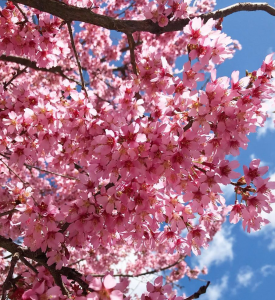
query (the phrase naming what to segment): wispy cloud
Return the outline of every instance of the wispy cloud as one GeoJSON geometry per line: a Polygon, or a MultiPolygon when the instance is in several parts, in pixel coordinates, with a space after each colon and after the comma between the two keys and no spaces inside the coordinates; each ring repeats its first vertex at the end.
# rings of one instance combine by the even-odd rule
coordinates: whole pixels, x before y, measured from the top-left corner
{"type": "Polygon", "coordinates": [[[209,268],[213,265],[218,265],[224,262],[233,260],[234,257],[233,248],[234,239],[231,235],[231,231],[225,227],[220,231],[216,234],[208,249],[202,250],[202,254],[196,258],[196,264],[200,267],[198,268],[203,268],[205,265],[208,269],[209,268]]]}
{"type": "Polygon", "coordinates": [[[207,293],[200,298],[203,300],[216,300],[223,299],[224,297],[224,293],[226,290],[228,286],[228,276],[226,275],[224,276],[223,276],[220,282],[216,284],[212,285],[211,284],[207,290],[207,293]]]}
{"type": "Polygon", "coordinates": [[[233,196],[234,194],[234,186],[230,184],[226,185],[220,184],[220,187],[223,192],[223,196],[224,196],[226,200],[233,196]]]}
{"type": "MultiPolygon", "coordinates": [[[[262,227],[261,230],[254,232],[252,231],[248,236],[252,237],[256,237],[263,236],[267,241],[268,239],[269,243],[267,243],[267,248],[270,250],[275,250],[275,204],[274,202],[271,206],[273,210],[269,213],[262,212],[261,216],[269,221],[270,223],[262,227]]],[[[275,173],[269,175],[271,181],[275,181],[275,173]]]]}
{"type": "Polygon", "coordinates": [[[259,138],[266,135],[267,131],[273,131],[275,130],[274,125],[275,115],[273,112],[275,109],[274,99],[268,99],[270,100],[266,100],[265,103],[262,104],[262,108],[261,110],[268,113],[268,117],[263,127],[257,128],[257,138],[259,138]]]}
{"type": "Polygon", "coordinates": [[[240,269],[237,275],[237,279],[238,285],[245,287],[248,287],[251,283],[254,275],[252,269],[249,267],[247,266],[240,269]]]}
{"type": "MultiPolygon", "coordinates": [[[[152,275],[149,275],[133,278],[130,279],[129,290],[128,296],[132,296],[137,295],[140,299],[140,297],[143,293],[147,292],[147,283],[148,281],[153,282],[154,280],[158,275],[154,274],[150,274],[152,275]]],[[[132,251],[122,260],[117,264],[112,266],[114,269],[115,273],[125,273],[128,264],[136,261],[137,260],[137,256],[135,255],[134,251],[132,251]]]]}
{"type": "Polygon", "coordinates": [[[275,265],[263,265],[265,266],[261,267],[260,271],[263,276],[266,277],[267,277],[273,274],[274,272],[275,274],[275,265]]]}

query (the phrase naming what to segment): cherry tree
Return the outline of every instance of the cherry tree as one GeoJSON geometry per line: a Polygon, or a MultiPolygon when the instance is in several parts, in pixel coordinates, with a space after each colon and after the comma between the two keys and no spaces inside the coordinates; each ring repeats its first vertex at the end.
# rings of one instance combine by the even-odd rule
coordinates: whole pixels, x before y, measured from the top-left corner
{"type": "Polygon", "coordinates": [[[240,147],[245,150],[249,142],[248,134],[256,131],[257,126],[264,126],[267,115],[262,106],[265,101],[273,101],[275,66],[272,53],[264,58],[258,69],[250,72],[235,71],[227,77],[217,77],[216,67],[232,57],[241,45],[222,30],[223,18],[236,12],[262,10],[275,16],[275,9],[265,3],[240,3],[215,11],[215,0],[139,0],[135,1],[95,0],[17,0],[5,2],[0,12],[0,161],[0,275],[2,299],[35,299],[115,300],[130,299],[129,286],[133,278],[155,273],[157,279],[147,283],[147,291],[141,295],[141,300],[192,300],[207,292],[208,282],[190,296],[176,293],[175,284],[184,276],[194,278],[207,273],[207,269],[191,268],[184,259],[192,254],[199,255],[202,249],[207,247],[228,216],[231,223],[242,222],[245,231],[258,230],[269,222],[260,215],[271,212],[274,199],[271,190],[275,184],[265,177],[269,167],[260,167],[260,160],[255,159],[238,174],[235,170],[240,164],[235,160],[229,160],[227,155],[238,156],[240,147]],[[221,184],[234,186],[236,197],[235,203],[231,203],[222,196],[221,184]],[[186,61],[180,70],[175,69],[176,58],[186,56],[186,61]],[[111,30],[115,30],[118,43],[111,36],[111,30]],[[166,270],[165,279],[160,275],[166,270]]]}

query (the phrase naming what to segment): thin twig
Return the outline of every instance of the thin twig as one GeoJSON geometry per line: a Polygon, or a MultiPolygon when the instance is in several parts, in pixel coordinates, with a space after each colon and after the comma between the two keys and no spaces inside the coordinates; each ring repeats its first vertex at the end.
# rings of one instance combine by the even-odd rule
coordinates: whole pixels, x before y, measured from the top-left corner
{"type": "Polygon", "coordinates": [[[117,14],[116,18],[124,14],[125,14],[126,11],[132,7],[135,3],[133,1],[125,10],[117,14]]]}
{"type": "Polygon", "coordinates": [[[38,272],[35,267],[22,256],[21,255],[20,259],[23,263],[35,273],[38,274],[38,272]]]}
{"type": "MultiPolygon", "coordinates": [[[[58,176],[69,179],[79,181],[79,179],[78,178],[67,175],[60,174],[55,172],[43,169],[40,168],[35,166],[24,163],[24,167],[25,165],[28,169],[32,169],[32,168],[37,170],[43,173],[46,173],[58,176]]],[[[0,153],[0,155],[7,159],[11,159],[9,157],[5,155],[0,153]]],[[[7,166],[1,159],[0,160],[1,161],[7,166]]]]}
{"type": "Polygon", "coordinates": [[[85,260],[83,257],[82,259],[80,259],[76,261],[69,264],[68,265],[69,268],[71,266],[77,264],[85,260]]]}
{"type": "Polygon", "coordinates": [[[18,211],[18,210],[14,208],[15,209],[12,209],[8,211],[1,213],[0,212],[0,217],[7,215],[9,215],[13,213],[18,211]]]}
{"type": "Polygon", "coordinates": [[[15,252],[13,256],[11,262],[10,268],[6,279],[3,285],[2,300],[5,300],[6,298],[6,293],[10,286],[10,282],[13,276],[14,269],[17,262],[20,257],[20,256],[19,252],[15,252]]]}
{"type": "Polygon", "coordinates": [[[15,172],[1,159],[0,160],[9,170],[11,172],[22,182],[25,187],[27,184],[27,183],[22,180],[24,179],[20,179],[22,178],[15,172]]]}
{"type": "Polygon", "coordinates": [[[134,74],[137,75],[138,73],[137,74],[137,69],[135,59],[135,55],[134,50],[135,46],[135,42],[133,38],[132,34],[127,34],[128,43],[129,43],[130,52],[131,62],[133,69],[134,74]]]}
{"type": "Polygon", "coordinates": [[[72,180],[80,181],[79,180],[78,178],[67,175],[60,174],[52,171],[47,171],[49,170],[42,169],[38,167],[27,164],[23,164],[28,168],[33,168],[40,171],[40,172],[45,173],[51,174],[54,175],[65,178],[72,180]]]}
{"type": "Polygon", "coordinates": [[[6,81],[3,86],[5,91],[6,90],[7,90],[8,85],[10,85],[14,79],[15,79],[23,73],[26,72],[24,71],[28,68],[27,65],[24,69],[20,70],[21,69],[17,70],[16,74],[6,83],[6,81]]]}
{"type": "MultiPolygon", "coordinates": [[[[173,267],[177,265],[182,261],[184,260],[185,256],[181,256],[177,261],[172,264],[169,265],[165,267],[158,269],[153,269],[153,270],[142,273],[136,275],[126,274],[116,274],[112,276],[116,277],[122,277],[133,278],[147,275],[152,274],[159,272],[164,271],[173,267]]],[[[94,277],[103,277],[106,275],[100,274],[95,274],[90,276],[94,277]]]]}
{"type": "Polygon", "coordinates": [[[88,100],[88,95],[87,91],[85,87],[85,84],[83,76],[82,69],[78,56],[75,45],[72,31],[71,22],[67,22],[67,26],[68,28],[71,41],[71,43],[74,53],[77,63],[81,79],[81,81],[82,91],[83,89],[88,100]]]}
{"type": "MultiPolygon", "coordinates": [[[[125,52],[131,49],[130,48],[129,46],[125,47],[120,49],[121,52],[125,52]]],[[[135,42],[135,47],[136,47],[143,44],[143,41],[139,41],[135,42]]]]}
{"type": "Polygon", "coordinates": [[[69,77],[63,73],[63,71],[61,67],[59,66],[54,67],[47,69],[48,68],[43,68],[37,67],[36,62],[31,61],[28,59],[20,57],[15,56],[11,56],[1,55],[0,58],[1,61],[9,62],[18,64],[23,65],[37,71],[48,72],[53,74],[57,76],[60,76],[81,86],[81,83],[74,79],[69,77]]]}
{"type": "MultiPolygon", "coordinates": [[[[22,23],[27,23],[28,21],[28,19],[26,15],[20,7],[15,1],[14,4],[23,16],[25,21],[22,23]]],[[[17,23],[17,24],[21,24],[19,23],[21,22],[17,23]]]]}

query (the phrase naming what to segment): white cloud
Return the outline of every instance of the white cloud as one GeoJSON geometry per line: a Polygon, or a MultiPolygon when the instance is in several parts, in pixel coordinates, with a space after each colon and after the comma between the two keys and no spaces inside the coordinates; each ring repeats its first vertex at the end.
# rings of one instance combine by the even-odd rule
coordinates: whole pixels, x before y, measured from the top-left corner
{"type": "Polygon", "coordinates": [[[268,220],[269,220],[270,223],[264,226],[258,231],[251,231],[250,235],[249,233],[248,235],[252,237],[256,237],[263,236],[268,242],[266,243],[269,250],[275,250],[275,204],[273,204],[270,206],[274,209],[273,210],[272,212],[268,214],[264,212],[260,215],[264,218],[268,220]]]}
{"type": "MultiPolygon", "coordinates": [[[[269,221],[270,223],[262,227],[261,230],[254,232],[252,231],[249,235],[249,236],[254,237],[262,236],[268,241],[267,244],[267,248],[270,250],[275,250],[275,204],[274,202],[271,206],[273,210],[269,213],[262,212],[261,216],[269,221]]],[[[275,181],[275,173],[269,175],[271,181],[275,181]]],[[[274,190],[273,193],[274,195],[274,190]]]]}
{"type": "MultiPolygon", "coordinates": [[[[158,275],[152,274],[150,275],[142,276],[134,278],[129,278],[130,282],[129,287],[129,291],[128,296],[133,296],[136,294],[140,299],[140,297],[143,293],[147,292],[147,283],[148,281],[153,282],[154,280],[158,275]]],[[[114,268],[114,273],[125,273],[126,268],[128,263],[137,261],[137,257],[134,252],[135,251],[132,251],[124,258],[117,264],[112,266],[113,270],[114,268]]]]}
{"type": "Polygon", "coordinates": [[[207,290],[206,294],[200,297],[201,299],[202,300],[216,300],[223,299],[224,297],[224,293],[227,288],[228,284],[228,276],[224,275],[226,276],[223,276],[220,283],[214,285],[210,285],[208,289],[207,290]]]}
{"type": "Polygon", "coordinates": [[[230,184],[226,185],[220,184],[220,188],[222,189],[223,193],[223,195],[227,201],[232,195],[234,195],[235,191],[234,193],[234,186],[230,184]]]}
{"type": "Polygon", "coordinates": [[[202,254],[196,258],[196,263],[198,264],[199,268],[203,268],[205,265],[208,269],[212,265],[218,265],[229,260],[233,260],[234,255],[233,250],[233,244],[234,240],[232,236],[230,236],[231,232],[227,229],[226,228],[222,228],[215,236],[208,249],[204,249],[202,250],[202,254]]]}
{"type": "Polygon", "coordinates": [[[268,130],[273,131],[275,130],[274,125],[275,118],[275,114],[272,112],[275,110],[274,99],[272,98],[273,99],[266,100],[265,103],[262,104],[262,108],[261,110],[268,113],[268,117],[263,127],[257,128],[257,138],[259,138],[263,136],[267,133],[268,130]]]}
{"type": "Polygon", "coordinates": [[[260,270],[262,274],[264,277],[268,277],[268,276],[273,274],[275,271],[275,265],[264,265],[265,266],[261,267],[261,270],[260,270]]]}
{"type": "Polygon", "coordinates": [[[240,269],[237,275],[237,281],[240,286],[247,287],[250,285],[253,278],[253,272],[250,267],[242,267],[244,268],[240,269]]]}

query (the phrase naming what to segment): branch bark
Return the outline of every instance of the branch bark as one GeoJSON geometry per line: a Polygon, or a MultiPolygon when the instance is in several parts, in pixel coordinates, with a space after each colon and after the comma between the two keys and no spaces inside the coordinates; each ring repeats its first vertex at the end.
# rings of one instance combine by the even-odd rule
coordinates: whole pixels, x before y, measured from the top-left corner
{"type": "Polygon", "coordinates": [[[192,295],[187,298],[183,299],[186,300],[191,300],[199,298],[200,296],[201,295],[205,293],[206,293],[207,289],[210,284],[210,281],[207,281],[207,284],[205,286],[201,286],[197,292],[196,292],[192,295]]]}
{"type": "Polygon", "coordinates": [[[28,59],[20,57],[15,56],[11,56],[1,55],[0,58],[1,61],[16,63],[28,67],[37,71],[48,72],[49,72],[55,75],[60,76],[64,78],[74,82],[78,84],[79,85],[81,85],[81,83],[80,83],[74,79],[69,77],[66,75],[64,73],[61,67],[59,66],[53,67],[48,69],[46,68],[41,68],[36,65],[36,62],[34,62],[28,59]]]}
{"type": "Polygon", "coordinates": [[[135,59],[135,55],[134,50],[135,46],[135,42],[133,38],[132,34],[127,34],[128,43],[129,43],[130,52],[131,62],[134,74],[137,75],[138,73],[137,74],[137,69],[135,59]]]}
{"type": "Polygon", "coordinates": [[[16,259],[12,260],[11,267],[9,273],[11,274],[9,278],[9,274],[5,282],[8,290],[8,283],[13,273],[14,267],[18,259],[20,259],[29,267],[34,271],[26,261],[25,258],[28,258],[44,266],[50,272],[54,279],[56,284],[60,287],[63,294],[69,297],[69,293],[62,280],[61,275],[65,276],[69,279],[73,280],[79,284],[82,288],[85,295],[88,291],[93,292],[94,290],[89,287],[88,283],[87,283],[81,279],[82,274],[78,272],[74,269],[69,267],[63,267],[59,270],[55,269],[55,264],[48,267],[46,254],[39,249],[36,251],[30,251],[27,247],[23,247],[14,243],[11,239],[8,239],[0,235],[0,246],[12,254],[16,259]]]}
{"type": "Polygon", "coordinates": [[[5,300],[6,298],[6,293],[9,288],[11,279],[12,279],[13,274],[15,266],[17,262],[20,257],[20,253],[19,252],[15,252],[13,255],[11,262],[10,268],[8,274],[4,283],[3,286],[2,298],[0,299],[5,300]]]}
{"type": "MultiPolygon", "coordinates": [[[[150,20],[122,20],[103,15],[96,14],[88,8],[81,8],[68,5],[63,2],[52,0],[16,0],[15,2],[23,4],[41,11],[46,12],[61,18],[67,22],[75,21],[79,21],[99,26],[110,30],[114,30],[130,34],[143,31],[155,34],[161,34],[167,32],[181,31],[190,21],[192,17],[169,22],[166,27],[161,27],[156,23],[155,23],[150,20]]],[[[216,20],[220,18],[225,17],[237,12],[244,11],[264,11],[273,16],[275,16],[275,8],[266,3],[253,3],[248,2],[244,3],[238,3],[216,11],[200,15],[200,16],[205,22],[211,18],[216,20]]]]}
{"type": "Polygon", "coordinates": [[[82,91],[83,89],[88,100],[88,95],[87,91],[85,87],[85,84],[83,76],[82,69],[79,59],[76,49],[73,36],[71,24],[70,22],[67,22],[67,25],[70,37],[71,43],[75,57],[78,67],[80,75],[81,81],[82,91]]]}

